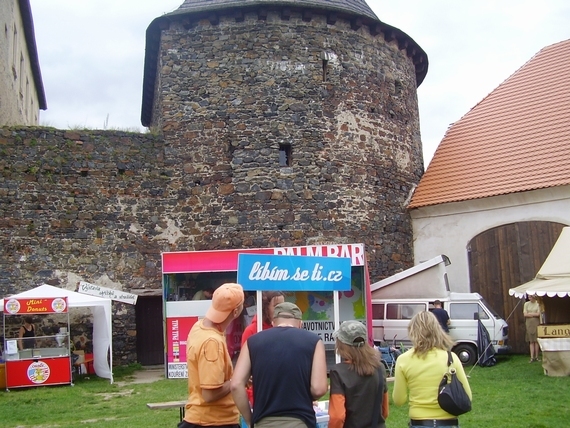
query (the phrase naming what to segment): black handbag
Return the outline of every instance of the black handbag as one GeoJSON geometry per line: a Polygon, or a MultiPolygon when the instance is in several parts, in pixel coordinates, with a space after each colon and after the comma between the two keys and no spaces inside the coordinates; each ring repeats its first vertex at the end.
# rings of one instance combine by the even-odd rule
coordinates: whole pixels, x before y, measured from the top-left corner
{"type": "Polygon", "coordinates": [[[471,411],[471,401],[462,384],[457,378],[455,368],[451,367],[452,361],[452,356],[450,351],[448,351],[448,372],[444,374],[438,390],[438,402],[441,408],[452,415],[458,416],[471,411]]]}

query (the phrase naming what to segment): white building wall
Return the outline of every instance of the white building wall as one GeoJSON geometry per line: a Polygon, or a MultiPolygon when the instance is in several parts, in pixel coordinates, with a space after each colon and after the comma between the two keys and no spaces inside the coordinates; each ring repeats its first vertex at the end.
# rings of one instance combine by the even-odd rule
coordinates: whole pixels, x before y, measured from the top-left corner
{"type": "Polygon", "coordinates": [[[467,247],[471,239],[482,232],[495,227],[516,222],[533,221],[549,221],[570,225],[570,186],[559,186],[545,189],[461,202],[430,206],[411,210],[414,241],[414,263],[417,264],[441,254],[447,255],[452,263],[447,267],[450,289],[457,292],[470,292],[468,257],[467,247]]]}
{"type": "Polygon", "coordinates": [[[17,0],[1,0],[0,5],[0,125],[37,125],[39,120],[39,103],[26,42],[21,12],[17,0]]]}

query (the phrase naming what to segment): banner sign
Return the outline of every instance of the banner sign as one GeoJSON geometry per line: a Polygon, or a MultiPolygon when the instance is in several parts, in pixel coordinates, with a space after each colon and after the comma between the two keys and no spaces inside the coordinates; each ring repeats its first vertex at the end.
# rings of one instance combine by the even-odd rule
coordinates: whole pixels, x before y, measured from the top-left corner
{"type": "Polygon", "coordinates": [[[56,298],[10,298],[4,299],[4,312],[11,315],[20,314],[43,314],[66,313],[68,312],[68,304],[67,297],[58,297],[56,298]]]}
{"type": "Polygon", "coordinates": [[[244,290],[283,291],[349,291],[351,287],[351,259],[339,257],[321,257],[251,254],[238,254],[238,261],[237,282],[243,286],[244,290]]]}
{"type": "Polygon", "coordinates": [[[84,294],[91,295],[104,298],[108,298],[112,300],[123,302],[123,303],[135,305],[138,297],[136,294],[129,293],[118,290],[106,288],[101,286],[81,281],[78,288],[78,292],[84,294]]]}

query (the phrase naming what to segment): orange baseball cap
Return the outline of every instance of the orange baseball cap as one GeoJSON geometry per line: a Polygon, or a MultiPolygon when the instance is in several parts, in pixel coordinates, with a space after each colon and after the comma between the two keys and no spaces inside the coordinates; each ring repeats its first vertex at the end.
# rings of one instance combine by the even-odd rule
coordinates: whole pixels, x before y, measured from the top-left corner
{"type": "Polygon", "coordinates": [[[222,323],[232,311],[239,307],[244,301],[244,294],[242,286],[236,283],[225,283],[215,290],[212,297],[212,303],[205,316],[205,317],[215,323],[222,323]]]}

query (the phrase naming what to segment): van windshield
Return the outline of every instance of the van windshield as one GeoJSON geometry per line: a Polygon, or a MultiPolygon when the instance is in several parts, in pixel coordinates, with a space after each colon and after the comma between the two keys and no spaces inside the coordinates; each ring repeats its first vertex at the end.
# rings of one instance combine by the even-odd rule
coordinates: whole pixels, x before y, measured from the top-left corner
{"type": "Polygon", "coordinates": [[[475,302],[452,302],[449,306],[450,311],[449,312],[450,318],[453,320],[464,320],[489,319],[489,315],[484,310],[479,303],[475,302]]]}
{"type": "Polygon", "coordinates": [[[499,319],[500,317],[500,315],[485,301],[486,300],[482,298],[481,301],[482,303],[493,316],[495,319],[499,319]]]}

